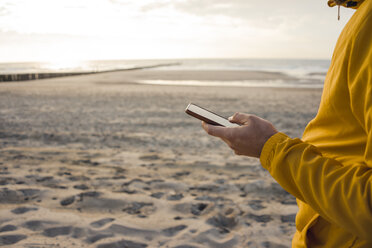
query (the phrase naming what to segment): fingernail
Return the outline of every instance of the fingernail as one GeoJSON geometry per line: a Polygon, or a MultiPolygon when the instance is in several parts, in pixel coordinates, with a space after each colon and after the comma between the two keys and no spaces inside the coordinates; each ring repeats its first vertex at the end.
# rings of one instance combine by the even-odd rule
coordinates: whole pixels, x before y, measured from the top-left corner
{"type": "Polygon", "coordinates": [[[233,116],[231,116],[229,117],[228,118],[229,121],[233,120],[233,116]]]}

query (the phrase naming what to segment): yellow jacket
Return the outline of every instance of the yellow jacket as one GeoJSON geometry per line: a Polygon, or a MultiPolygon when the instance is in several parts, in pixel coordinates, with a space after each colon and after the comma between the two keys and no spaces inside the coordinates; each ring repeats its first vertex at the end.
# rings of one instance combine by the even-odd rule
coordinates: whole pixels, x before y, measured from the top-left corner
{"type": "Polygon", "coordinates": [[[302,139],[292,139],[281,132],[273,136],[265,143],[260,159],[262,164],[278,182],[285,189],[297,198],[299,209],[296,219],[296,232],[292,243],[292,247],[372,247],[372,0],[364,0],[343,30],[338,41],[326,79],[321,102],[317,116],[307,126],[302,139]]]}

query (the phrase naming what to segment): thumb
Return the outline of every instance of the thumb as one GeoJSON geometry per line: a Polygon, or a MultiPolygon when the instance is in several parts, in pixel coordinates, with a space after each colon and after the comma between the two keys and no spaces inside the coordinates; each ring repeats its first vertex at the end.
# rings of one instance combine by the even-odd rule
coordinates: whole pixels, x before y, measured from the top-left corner
{"type": "Polygon", "coordinates": [[[234,115],[228,118],[229,121],[233,123],[236,123],[242,125],[246,124],[250,119],[251,119],[252,115],[241,113],[235,113],[234,115]]]}

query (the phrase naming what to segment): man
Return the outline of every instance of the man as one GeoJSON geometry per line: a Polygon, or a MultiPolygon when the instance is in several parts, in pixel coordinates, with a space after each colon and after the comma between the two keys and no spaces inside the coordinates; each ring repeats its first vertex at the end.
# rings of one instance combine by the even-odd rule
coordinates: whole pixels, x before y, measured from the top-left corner
{"type": "Polygon", "coordinates": [[[357,9],[339,37],[325,82],[322,98],[318,114],[307,126],[302,139],[292,139],[276,130],[271,123],[256,116],[238,113],[231,117],[229,121],[243,125],[241,127],[227,128],[202,124],[207,133],[222,139],[239,155],[259,157],[262,165],[282,187],[297,198],[299,209],[296,219],[296,231],[292,243],[292,247],[372,247],[372,0],[341,1],[328,1],[329,6],[341,5],[357,9]]]}

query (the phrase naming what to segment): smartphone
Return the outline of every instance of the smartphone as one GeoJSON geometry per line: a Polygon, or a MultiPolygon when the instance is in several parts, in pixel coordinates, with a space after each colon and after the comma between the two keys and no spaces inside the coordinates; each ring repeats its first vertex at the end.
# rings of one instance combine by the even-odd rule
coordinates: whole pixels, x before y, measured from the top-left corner
{"type": "Polygon", "coordinates": [[[232,123],[227,119],[208,110],[194,104],[190,103],[185,110],[186,113],[192,116],[209,124],[226,127],[237,127],[240,125],[233,123],[232,123]]]}

